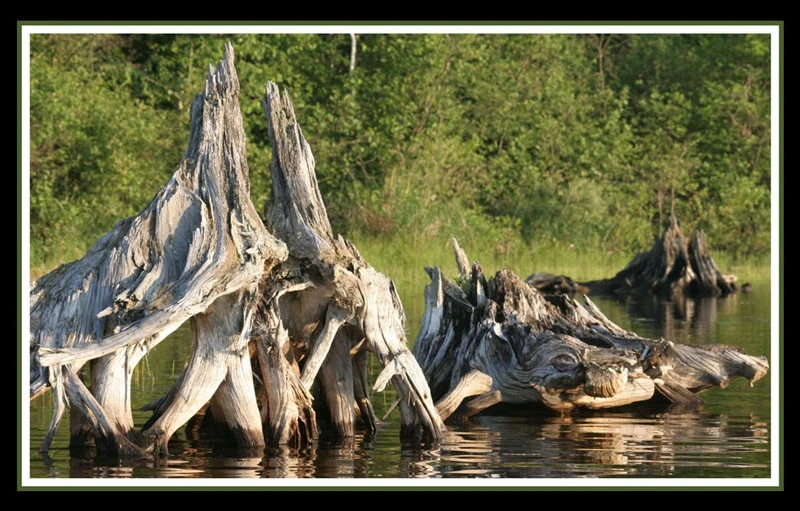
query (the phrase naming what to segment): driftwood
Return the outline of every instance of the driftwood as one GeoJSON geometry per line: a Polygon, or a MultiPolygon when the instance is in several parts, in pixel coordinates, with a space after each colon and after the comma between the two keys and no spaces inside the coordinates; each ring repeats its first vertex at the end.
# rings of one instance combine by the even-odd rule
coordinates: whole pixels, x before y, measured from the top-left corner
{"type": "Polygon", "coordinates": [[[702,230],[695,231],[687,242],[676,216],[671,216],[669,226],[654,244],[650,251],[637,254],[624,269],[611,278],[583,283],[589,294],[611,294],[615,295],[650,294],[667,299],[682,295],[692,297],[725,296],[736,291],[736,275],[722,274],[711,256],[702,230]]]}
{"type": "Polygon", "coordinates": [[[587,297],[582,304],[563,294],[544,295],[507,270],[501,270],[487,281],[478,263],[466,268],[467,257],[455,241],[460,286],[448,281],[437,267],[426,269],[432,281],[425,289],[426,312],[414,349],[442,416],[447,418],[467,396],[479,396],[461,405],[458,415],[472,415],[495,403],[524,404],[537,403],[561,412],[577,408],[595,409],[617,407],[662,396],[671,402],[691,405],[703,402],[696,394],[716,386],[725,387],[731,378],[746,377],[752,384],[767,373],[767,358],[750,356],[731,346],[692,346],[675,344],[669,341],[642,338],[613,324],[587,297]]]}
{"type": "Polygon", "coordinates": [[[107,454],[138,457],[154,450],[165,450],[171,436],[197,413],[209,411],[217,425],[231,432],[238,446],[249,447],[311,441],[318,436],[313,393],[324,395],[338,435],[353,435],[355,408],[368,428],[376,427],[366,382],[365,349],[376,354],[384,367],[375,385],[380,390],[391,380],[400,395],[403,431],[407,437],[438,440],[444,429],[419,366],[405,345],[402,306],[391,281],[370,267],[347,240],[333,237],[314,174],[314,159],[293,114],[291,103],[270,82],[264,102],[273,150],[272,178],[273,190],[266,217],[271,234],[250,202],[245,140],[238,100],[239,87],[232,46],[226,45],[225,59],[209,71],[204,90],[192,103],[189,145],[173,177],[138,216],[120,221],[82,259],[60,267],[31,285],[30,384],[31,400],[50,387],[55,391],[53,420],[41,450],[46,451],[66,408],[70,406],[71,446],[95,445],[107,454]],[[192,329],[192,354],[184,371],[166,395],[145,407],[154,412],[141,431],[135,431],[131,413],[131,375],[136,364],[152,348],[188,319],[192,329]],[[90,361],[91,391],[80,379],[78,372],[90,361]]]}

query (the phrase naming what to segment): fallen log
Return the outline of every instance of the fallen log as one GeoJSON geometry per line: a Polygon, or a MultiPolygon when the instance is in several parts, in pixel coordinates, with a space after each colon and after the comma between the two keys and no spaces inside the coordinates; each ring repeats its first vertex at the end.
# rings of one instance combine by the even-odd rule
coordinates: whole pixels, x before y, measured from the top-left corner
{"type": "Polygon", "coordinates": [[[736,275],[723,275],[710,254],[703,231],[697,229],[687,242],[676,216],[672,215],[668,227],[649,251],[637,254],[624,269],[611,278],[582,283],[589,294],[629,295],[636,294],[651,294],[661,298],[669,299],[681,295],[691,297],[726,296],[736,291],[736,275]]]}
{"type": "MultiPolygon", "coordinates": [[[[499,402],[521,405],[537,403],[559,412],[580,408],[597,409],[617,407],[661,396],[671,403],[695,405],[703,401],[696,395],[715,386],[725,387],[732,378],[745,377],[752,385],[766,374],[769,366],[766,358],[747,355],[737,348],[723,345],[701,346],[678,345],[669,341],[643,338],[614,324],[586,297],[582,304],[563,294],[544,295],[504,268],[487,281],[478,262],[473,264],[468,275],[463,261],[458,263],[462,287],[447,280],[438,268],[426,268],[432,282],[425,289],[426,310],[414,350],[442,415],[445,419],[469,396],[479,396],[462,404],[457,415],[471,415],[499,402]]],[[[467,260],[460,247],[454,242],[457,262],[467,260]]]]}
{"type": "Polygon", "coordinates": [[[376,354],[384,368],[374,386],[381,391],[390,380],[399,394],[403,438],[436,442],[445,431],[422,372],[405,343],[403,309],[393,283],[366,263],[351,242],[333,236],[314,173],[314,158],[296,120],[291,102],[270,82],[263,102],[273,151],[271,198],[267,205],[266,227],[250,201],[248,168],[233,49],[228,43],[223,60],[208,73],[203,93],[193,101],[188,149],[172,178],[139,215],[119,222],[81,259],[45,275],[31,285],[30,399],[51,387],[55,392],[53,421],[41,449],[46,451],[66,409],[70,405],[71,446],[95,444],[104,455],[139,456],[166,450],[171,436],[191,419],[199,426],[208,415],[243,448],[306,443],[319,437],[315,401],[325,400],[337,436],[353,437],[356,417],[372,432],[376,427],[367,381],[366,350],[376,354]],[[188,319],[192,329],[192,352],[185,369],[165,396],[145,406],[154,413],[139,431],[134,429],[131,411],[131,374],[144,355],[188,319]],[[82,382],[77,372],[89,361],[91,389],[82,382]]]}

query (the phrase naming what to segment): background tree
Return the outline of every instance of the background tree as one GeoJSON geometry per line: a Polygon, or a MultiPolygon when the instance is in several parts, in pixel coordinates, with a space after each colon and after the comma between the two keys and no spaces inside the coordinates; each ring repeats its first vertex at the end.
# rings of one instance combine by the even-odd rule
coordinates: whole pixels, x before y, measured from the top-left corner
{"type": "Polygon", "coordinates": [[[31,38],[31,230],[32,266],[46,269],[79,256],[117,220],[140,210],[169,176],[181,154],[192,92],[200,88],[205,68],[229,39],[236,49],[254,204],[262,205],[268,196],[270,150],[259,107],[267,79],[287,88],[315,153],[319,183],[336,231],[400,244],[443,243],[454,234],[466,242],[479,238],[500,246],[506,239],[531,251],[547,246],[629,254],[649,246],[662,227],[666,213],[674,208],[686,229],[704,228],[714,249],[755,256],[769,251],[770,187],[770,71],[769,34],[354,34],[159,34],[34,34],[31,38]],[[357,62],[351,65],[355,40],[357,62]]]}

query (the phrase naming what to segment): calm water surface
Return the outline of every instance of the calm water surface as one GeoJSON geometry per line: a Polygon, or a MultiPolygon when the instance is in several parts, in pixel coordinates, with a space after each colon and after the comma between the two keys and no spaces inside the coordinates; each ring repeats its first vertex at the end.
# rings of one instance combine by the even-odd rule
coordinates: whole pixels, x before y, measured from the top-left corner
{"type": "MultiPolygon", "coordinates": [[[[37,453],[53,412],[50,394],[31,403],[30,475],[34,478],[219,478],[439,478],[530,479],[538,484],[549,478],[671,478],[769,478],[771,469],[770,373],[751,388],[745,380],[736,380],[726,389],[714,389],[702,395],[706,403],[699,411],[637,406],[603,412],[584,412],[562,416],[537,409],[505,410],[502,414],[484,415],[462,424],[453,424],[441,444],[434,449],[404,449],[400,444],[397,411],[387,415],[375,437],[358,436],[346,442],[320,441],[319,445],[303,450],[241,452],[215,443],[212,437],[187,438],[182,429],[171,444],[169,457],[158,461],[120,463],[69,455],[68,418],[63,423],[47,459],[37,453]]],[[[707,299],[681,302],[623,301],[597,297],[593,300],[612,321],[645,337],[664,337],[675,342],[700,344],[723,343],[739,346],[751,355],[767,355],[774,366],[770,350],[770,287],[767,282],[754,282],[754,292],[720,299],[707,299]]],[[[163,342],[135,370],[134,407],[138,407],[165,393],[181,370],[190,350],[185,334],[163,342]]],[[[421,296],[403,297],[409,316],[409,338],[415,336],[422,310],[421,296]]],[[[382,417],[395,398],[389,391],[372,396],[377,413],[382,417]]],[[[135,414],[136,425],[144,424],[150,412],[135,414]]]]}

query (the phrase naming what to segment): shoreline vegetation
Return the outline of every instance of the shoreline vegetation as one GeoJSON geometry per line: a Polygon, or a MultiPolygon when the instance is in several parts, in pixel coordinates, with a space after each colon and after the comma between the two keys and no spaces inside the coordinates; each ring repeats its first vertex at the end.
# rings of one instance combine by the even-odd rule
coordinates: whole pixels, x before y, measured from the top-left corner
{"type": "MultiPolygon", "coordinates": [[[[421,296],[423,287],[430,280],[424,270],[425,266],[438,265],[455,272],[455,263],[450,263],[452,252],[451,237],[446,236],[422,241],[400,235],[388,238],[358,234],[351,238],[365,258],[374,263],[375,268],[393,278],[398,284],[402,297],[407,286],[421,296]]],[[[601,253],[590,247],[584,249],[554,246],[542,248],[532,248],[524,245],[522,240],[514,240],[520,248],[501,258],[490,257],[479,261],[488,274],[504,268],[513,271],[523,278],[538,271],[567,275],[573,278],[587,280],[611,277],[628,263],[634,254],[616,253],[601,253]]],[[[715,259],[722,270],[738,275],[741,282],[767,280],[771,278],[771,263],[769,254],[744,256],[723,252],[714,254],[715,259]]],[[[78,258],[84,254],[75,248],[76,256],[72,259],[66,258],[58,263],[30,265],[30,281],[35,280],[60,265],[78,258]]],[[[475,240],[468,245],[473,253],[489,254],[497,245],[490,241],[475,240]]]]}
{"type": "Polygon", "coordinates": [[[236,46],[243,86],[241,97],[253,202],[261,214],[268,195],[270,150],[258,103],[268,78],[289,90],[316,156],[319,185],[335,230],[354,240],[379,269],[398,281],[425,283],[423,266],[451,260],[449,238],[456,236],[470,253],[483,254],[486,272],[506,267],[524,277],[538,270],[564,274],[580,280],[613,276],[636,253],[648,249],[674,211],[686,230],[703,229],[720,268],[745,280],[757,279],[748,272],[768,275],[770,239],[770,42],[768,34],[637,34],[617,35],[357,34],[236,34],[232,35],[114,34],[32,34],[31,39],[31,87],[30,262],[32,279],[82,255],[120,219],[137,214],[164,184],[182,155],[192,96],[199,88],[202,67],[214,62],[227,39],[236,46]]]}

